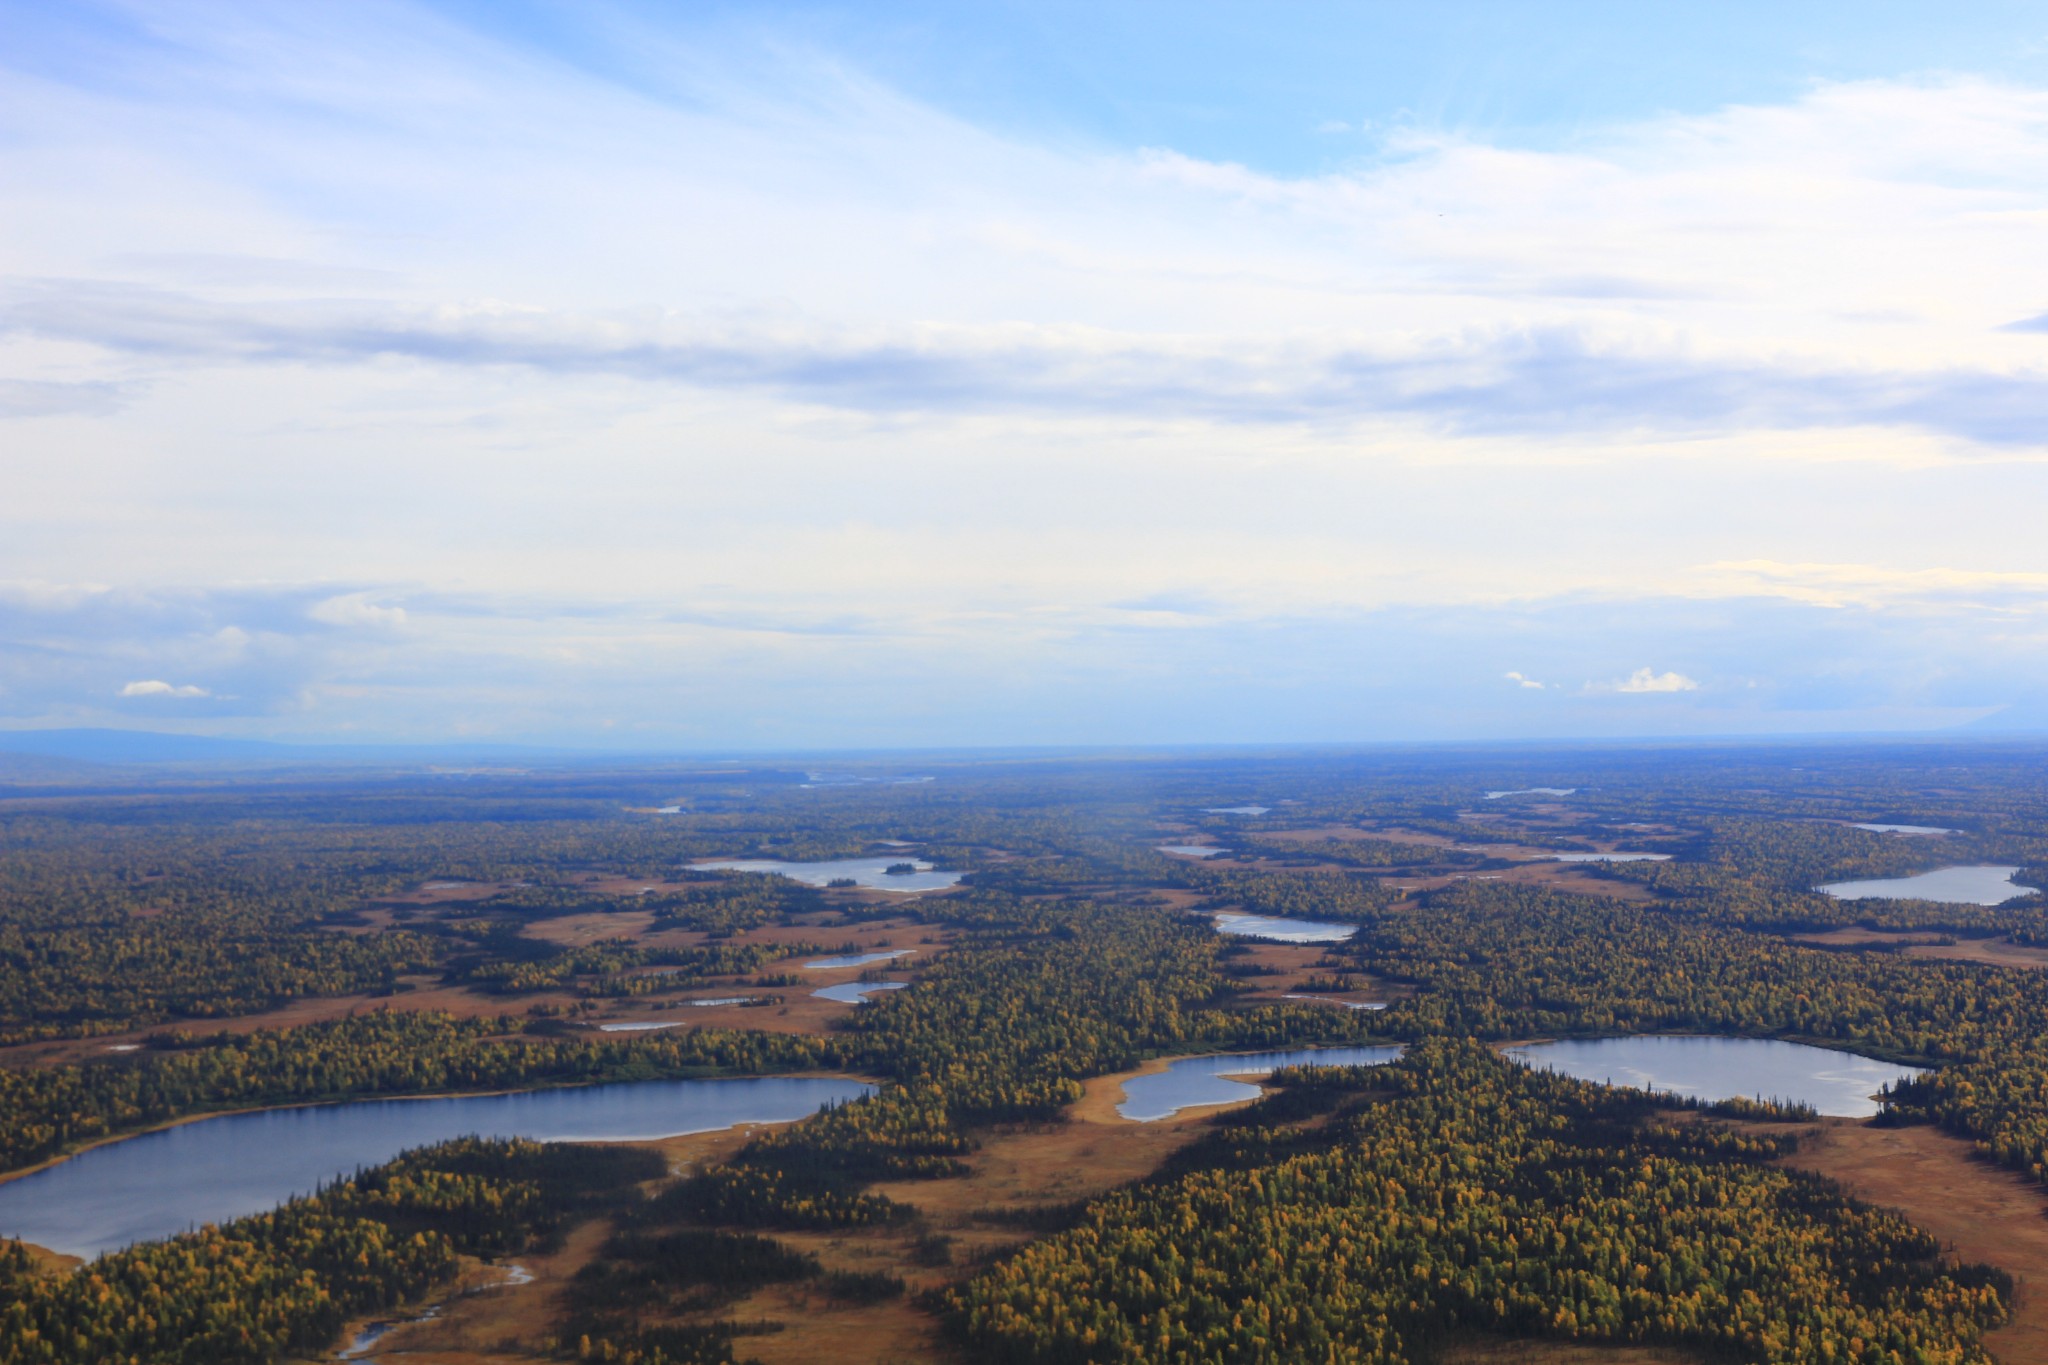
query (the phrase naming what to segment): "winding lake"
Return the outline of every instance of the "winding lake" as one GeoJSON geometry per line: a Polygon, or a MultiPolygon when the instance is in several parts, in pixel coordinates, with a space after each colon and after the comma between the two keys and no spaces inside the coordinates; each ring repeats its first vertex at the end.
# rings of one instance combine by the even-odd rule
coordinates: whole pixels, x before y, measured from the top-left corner
{"type": "Polygon", "coordinates": [[[341,1175],[390,1160],[404,1150],[467,1135],[555,1140],[641,1140],[803,1118],[829,1105],[872,1093],[873,1087],[848,1079],[777,1077],[636,1082],[491,1096],[381,1100],[274,1110],[207,1119],[93,1148],[46,1170],[0,1185],[0,1234],[87,1258],[132,1244],[270,1209],[341,1175]]]}
{"type": "Polygon", "coordinates": [[[2035,889],[2011,881],[2019,866],[1954,866],[1902,878],[1843,881],[1819,886],[1820,891],[1838,899],[1851,900],[1875,898],[1923,900],[1942,903],[1995,906],[2018,897],[2034,894],[2035,889]]]}
{"type": "Polygon", "coordinates": [[[1217,914],[1214,921],[1217,932],[1233,936],[1256,938],[1289,943],[1313,943],[1342,941],[1350,938],[1358,931],[1355,925],[1281,917],[1271,917],[1227,912],[1217,914]]]}
{"type": "Polygon", "coordinates": [[[1511,1057],[1582,1080],[1641,1088],[1712,1101],[1739,1098],[1802,1102],[1826,1116],[1869,1117],[1880,1110],[1872,1096],[1882,1087],[1923,1073],[1923,1069],[1892,1064],[1845,1052],[1776,1040],[1683,1036],[1642,1036],[1539,1043],[1504,1050],[1511,1057]]]}
{"type": "Polygon", "coordinates": [[[1182,1110],[1253,1099],[1261,1092],[1258,1086],[1232,1077],[1262,1076],[1285,1067],[1305,1065],[1347,1066],[1384,1064],[1398,1059],[1404,1050],[1399,1046],[1358,1046],[1242,1054],[1216,1054],[1176,1059],[1162,1072],[1132,1078],[1123,1083],[1123,1099],[1116,1108],[1119,1116],[1142,1123],[1168,1118],[1182,1110]]]}
{"type": "Polygon", "coordinates": [[[958,884],[964,873],[936,871],[931,863],[903,857],[878,857],[806,862],[791,862],[768,859],[716,860],[690,864],[693,869],[714,871],[721,870],[778,874],[809,885],[823,887],[836,880],[850,880],[860,887],[893,892],[914,892],[944,889],[958,884]],[[889,874],[887,868],[908,863],[918,870],[907,874],[889,874]]]}

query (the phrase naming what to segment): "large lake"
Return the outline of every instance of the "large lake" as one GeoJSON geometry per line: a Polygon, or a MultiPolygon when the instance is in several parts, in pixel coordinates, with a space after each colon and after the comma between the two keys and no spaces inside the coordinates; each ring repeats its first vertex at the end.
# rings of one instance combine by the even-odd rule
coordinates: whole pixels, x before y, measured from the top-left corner
{"type": "Polygon", "coordinates": [[[1738,1098],[1804,1102],[1823,1115],[1867,1118],[1880,1110],[1872,1096],[1882,1087],[1924,1073],[1921,1069],[1883,1062],[1845,1052],[1775,1040],[1714,1037],[1644,1036],[1542,1043],[1506,1049],[1506,1055],[1583,1080],[1647,1089],[1711,1101],[1738,1098]]]}
{"type": "Polygon", "coordinates": [[[1994,906],[2018,897],[2034,894],[2035,888],[2015,884],[2011,877],[2021,869],[2015,866],[1956,866],[1902,878],[1845,881],[1823,885],[1817,889],[1838,899],[1852,900],[1874,898],[1926,900],[1943,903],[1994,906]]]}
{"type": "Polygon", "coordinates": [[[778,874],[820,888],[836,880],[850,880],[860,887],[895,892],[912,892],[944,889],[958,884],[964,873],[936,871],[931,863],[901,857],[878,857],[806,862],[790,862],[769,859],[717,860],[691,864],[692,868],[778,874]],[[886,869],[907,863],[918,869],[913,873],[891,875],[886,869]]]}
{"type": "Polygon", "coordinates": [[[268,1209],[344,1174],[390,1160],[405,1150],[466,1135],[554,1140],[641,1140],[729,1128],[743,1123],[791,1121],[872,1092],[872,1087],[851,1080],[828,1078],[749,1078],[638,1082],[492,1096],[364,1102],[273,1110],[207,1119],[93,1148],[44,1171],[0,1185],[0,1234],[85,1257],[268,1209]]]}
{"type": "Polygon", "coordinates": [[[1357,931],[1356,925],[1225,912],[1215,916],[1215,929],[1225,935],[1256,938],[1291,943],[1313,943],[1342,941],[1351,938],[1357,931]]]}
{"type": "Polygon", "coordinates": [[[1375,1065],[1396,1060],[1404,1050],[1398,1046],[1361,1046],[1239,1054],[1209,1055],[1176,1059],[1165,1071],[1126,1080],[1117,1112],[1126,1119],[1147,1123],[1169,1117],[1184,1109],[1229,1103],[1256,1098],[1260,1087],[1231,1077],[1267,1075],[1280,1068],[1305,1065],[1340,1066],[1375,1065]]]}

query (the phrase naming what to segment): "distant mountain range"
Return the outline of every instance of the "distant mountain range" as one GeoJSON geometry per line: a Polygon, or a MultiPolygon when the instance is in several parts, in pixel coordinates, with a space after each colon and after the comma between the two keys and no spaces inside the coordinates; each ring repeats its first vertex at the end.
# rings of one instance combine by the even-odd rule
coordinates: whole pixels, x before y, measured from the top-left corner
{"type": "Polygon", "coordinates": [[[303,744],[107,728],[0,730],[0,756],[7,757],[6,769],[15,776],[37,766],[28,760],[54,761],[57,766],[81,763],[116,766],[190,764],[243,766],[304,763],[349,764],[557,760],[574,756],[568,751],[512,745],[303,744]]]}

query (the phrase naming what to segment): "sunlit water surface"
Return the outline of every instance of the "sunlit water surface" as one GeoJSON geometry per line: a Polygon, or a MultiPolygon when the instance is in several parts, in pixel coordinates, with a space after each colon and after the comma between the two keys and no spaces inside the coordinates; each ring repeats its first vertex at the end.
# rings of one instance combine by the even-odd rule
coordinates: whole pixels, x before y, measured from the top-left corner
{"type": "Polygon", "coordinates": [[[1579,1079],[1652,1090],[1711,1101],[1740,1098],[1806,1103],[1825,1116],[1868,1117],[1880,1110],[1872,1096],[1883,1087],[1924,1073],[1921,1069],[1879,1061],[1850,1053],[1777,1040],[1682,1036],[1643,1036],[1541,1043],[1506,1049],[1508,1056],[1579,1079]]]}
{"type": "Polygon", "coordinates": [[[361,1102],[220,1116],[112,1143],[0,1186],[0,1234],[84,1257],[265,1210],[363,1167],[382,1164],[408,1149],[469,1135],[557,1140],[639,1140],[724,1129],[745,1123],[790,1121],[873,1091],[857,1081],[829,1078],[747,1078],[637,1082],[491,1096],[361,1102]]]}

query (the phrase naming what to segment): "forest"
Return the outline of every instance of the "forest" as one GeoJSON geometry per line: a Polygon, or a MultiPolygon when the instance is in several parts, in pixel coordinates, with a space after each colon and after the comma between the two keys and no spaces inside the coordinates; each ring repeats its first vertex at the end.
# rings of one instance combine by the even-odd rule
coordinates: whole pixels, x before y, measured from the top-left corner
{"type": "Polygon", "coordinates": [[[181,1118],[268,1106],[656,1079],[830,1073],[874,1081],[876,1092],[677,1165],[649,1146],[455,1142],[349,1174],[280,1208],[64,1268],[17,1244],[0,1267],[0,1361],[263,1362],[318,1358],[364,1316],[444,1295],[481,1260],[538,1252],[567,1257],[516,1357],[649,1365],[783,1359],[794,1303],[824,1323],[887,1310],[921,1357],[1026,1361],[1436,1360],[1468,1340],[1652,1345],[1703,1360],[1985,1361],[2017,1302],[2004,1270],[1957,1260],[1926,1232],[1793,1165],[1819,1119],[1762,1105],[1707,1105],[1533,1072],[1497,1051],[1513,1040],[1686,1033],[1811,1043],[1926,1068],[1867,1122],[1956,1134],[2039,1189],[2048,1178],[2048,974],[2027,954],[2048,939],[2039,869],[2048,867],[2048,755],[2013,746],[1845,746],[1406,752],[877,760],[872,783],[812,784],[800,768],[563,767],[438,782],[403,773],[174,775],[125,787],[0,789],[0,1168],[12,1173],[181,1118]],[[973,1186],[1010,1144],[1056,1140],[1125,1075],[1172,1057],[1369,1042],[1407,1046],[1390,1067],[1288,1071],[1256,1103],[1174,1125],[1153,1159],[1090,1193],[940,1217],[950,1189],[973,1186]],[[2018,869],[2000,905],[1833,897],[1821,885],[1978,864],[2018,869]],[[692,866],[713,859],[904,861],[905,851],[960,878],[932,893],[692,866]],[[1280,916],[1342,926],[1349,936],[1293,945],[1225,937],[1216,916],[1280,916]],[[884,958],[846,976],[896,986],[857,1005],[816,999],[817,960],[884,958]],[[1622,849],[1662,860],[1561,863],[1622,849]]]}

